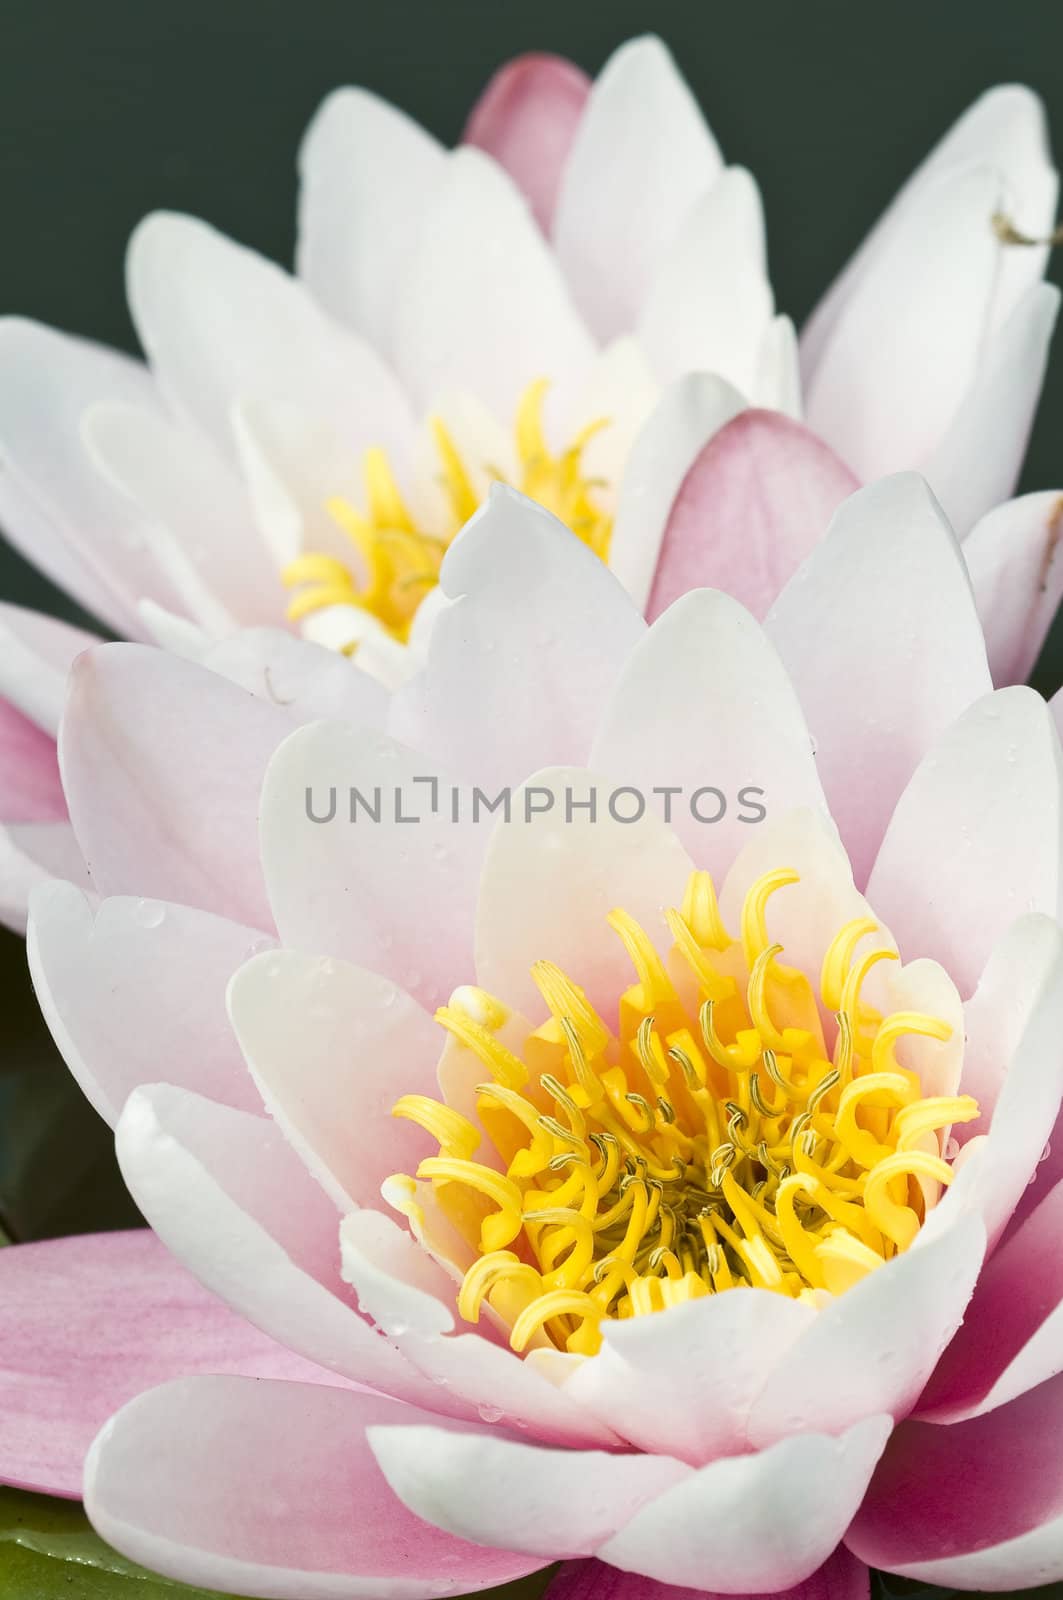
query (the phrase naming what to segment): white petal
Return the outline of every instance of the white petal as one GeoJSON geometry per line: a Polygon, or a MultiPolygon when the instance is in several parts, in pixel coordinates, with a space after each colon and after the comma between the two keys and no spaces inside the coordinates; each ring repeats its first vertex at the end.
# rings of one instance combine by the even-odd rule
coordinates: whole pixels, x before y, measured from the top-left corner
{"type": "Polygon", "coordinates": [[[468,388],[501,419],[511,419],[521,394],[533,381],[544,377],[560,387],[577,383],[585,374],[594,349],[556,263],[522,195],[507,174],[483,153],[468,146],[453,153],[433,193],[418,249],[400,289],[396,318],[396,362],[417,405],[431,408],[438,394],[457,387],[468,388]]]}
{"type": "Polygon", "coordinates": [[[598,338],[608,339],[634,328],[652,281],[691,211],[723,170],[719,151],[692,95],[661,40],[649,37],[628,41],[613,54],[593,85],[563,174],[553,229],[558,256],[580,307],[598,338]]]}
{"type": "Polygon", "coordinates": [[[933,956],[946,968],[964,995],[971,992],[996,941],[1015,918],[1028,910],[1058,914],[1063,873],[1063,757],[1050,713],[1039,696],[1022,687],[998,691],[974,704],[941,738],[920,763],[897,804],[868,882],[867,896],[908,953],[933,956]]]}
{"type": "Polygon", "coordinates": [[[65,697],[67,676],[74,659],[85,649],[98,642],[94,636],[51,617],[8,604],[0,604],[0,693],[41,729],[53,735],[57,732],[65,697]]]}
{"type": "Polygon", "coordinates": [[[1004,503],[980,519],[965,539],[962,547],[984,631],[994,684],[1001,687],[1028,679],[1063,596],[1063,564],[1058,547],[1063,529],[1063,497],[1057,489],[1028,495],[1004,503]]]}
{"type": "Polygon", "coordinates": [[[751,824],[804,806],[826,810],[807,727],[798,701],[779,658],[758,625],[738,603],[715,590],[697,590],[674,604],[653,626],[631,656],[617,684],[592,747],[591,762],[595,769],[639,786],[646,795],[672,786],[683,792],[663,803],[681,840],[698,863],[721,875],[748,837],[751,824]]]}
{"type": "Polygon", "coordinates": [[[552,516],[518,493],[496,485],[487,504],[470,521],[446,554],[440,584],[454,604],[439,612],[432,630],[425,671],[396,694],[389,729],[400,740],[442,763],[462,778],[491,789],[519,782],[544,764],[584,761],[604,702],[644,626],[632,603],[602,562],[552,516]]]}
{"type": "Polygon", "coordinates": [[[651,1502],[597,1552],[602,1561],[661,1581],[714,1592],[760,1594],[791,1588],[808,1577],[828,1558],[855,1512],[890,1431],[889,1418],[871,1416],[837,1438],[811,1433],[788,1439],[762,1452],[712,1462],[651,1502]]]}
{"type": "Polygon", "coordinates": [[[864,882],[895,804],[923,754],[963,710],[992,688],[981,629],[963,557],[933,497],[916,474],[900,474],[859,491],[841,505],[824,539],[785,587],[765,621],[765,629],[791,674],[815,743],[817,768],[859,882],[864,882]]]}
{"type": "Polygon", "coordinates": [[[457,983],[468,981],[472,970],[472,919],[480,857],[486,844],[487,823],[474,826],[466,793],[458,822],[452,818],[452,785],[433,763],[381,736],[339,724],[321,723],[303,730],[282,745],[267,772],[261,799],[262,858],[273,912],[284,944],[320,955],[338,957],[382,973],[431,1006],[442,1002],[457,983]]]}
{"type": "Polygon", "coordinates": [[[327,312],[363,335],[384,353],[391,347],[396,294],[420,238],[425,213],[445,172],[444,147],[404,113],[363,88],[342,88],[329,95],[318,109],[306,133],[299,154],[300,180],[297,271],[327,312]]]}
{"type": "Polygon", "coordinates": [[[1054,285],[1038,284],[1031,288],[987,344],[976,379],[968,391],[948,431],[925,465],[926,474],[958,533],[963,538],[981,515],[1010,496],[1018,479],[1040,392],[1059,306],[1059,290],[1054,285]]]}
{"type": "Polygon", "coordinates": [[[761,344],[773,316],[773,297],[766,273],[763,211],[756,182],[744,168],[728,168],[690,214],[656,275],[639,317],[638,334],[662,382],[674,381],[693,369],[717,373],[748,394],[754,388],[761,344]]]}

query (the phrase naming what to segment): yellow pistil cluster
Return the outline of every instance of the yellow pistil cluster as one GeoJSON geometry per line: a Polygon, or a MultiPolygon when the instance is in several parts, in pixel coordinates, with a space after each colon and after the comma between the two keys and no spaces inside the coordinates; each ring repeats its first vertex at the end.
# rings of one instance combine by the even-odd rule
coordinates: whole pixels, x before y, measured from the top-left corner
{"type": "MultiPolygon", "coordinates": [[[[441,1147],[417,1169],[470,1258],[457,1302],[460,1315],[475,1324],[485,1302],[507,1328],[515,1351],[542,1344],[585,1355],[597,1351],[602,1320],[652,1312],[704,1295],[749,1285],[820,1304],[910,1246],[952,1170],[942,1153],[953,1124],[975,1119],[979,1106],[969,1097],[922,1097],[919,1076],[899,1063],[895,1048],[906,1034],[947,1040],[948,1024],[915,1011],[881,1015],[861,994],[872,966],[897,954],[881,947],[854,954],[878,926],[868,918],[843,925],[825,953],[817,996],[803,972],[782,964],[764,926],[769,896],[799,878],[786,869],[762,875],[745,898],[739,939],[727,935],[708,873],[694,872],[681,907],[667,913],[674,944],[667,966],[642,928],[622,910],[607,919],[629,954],[638,980],[619,999],[617,1031],[611,1031],[576,984],[546,960],[532,970],[551,1017],[514,1052],[499,1039],[506,1008],[477,990],[478,1006],[450,1003],[437,1018],[487,1069],[476,1090],[478,1122],[425,1096],[404,1096],[392,1112],[425,1128],[441,1147]],[[492,1150],[477,1161],[485,1134],[492,1150]]],[[[413,1178],[395,1178],[384,1189],[419,1232],[425,1216],[413,1178]]]]}
{"type": "MultiPolygon", "coordinates": [[[[467,465],[444,423],[437,416],[429,420],[450,520],[445,527],[429,530],[419,527],[402,496],[383,450],[371,449],[364,458],[366,509],[362,512],[341,496],[328,500],[326,509],[353,544],[366,579],[362,584],[343,560],[325,553],[305,553],[290,563],[281,576],[286,587],[297,591],[288,607],[288,619],[295,622],[331,606],[353,606],[373,616],[397,642],[405,643],[419,605],[437,583],[443,556],[456,534],[479,507],[481,499],[467,465]]],[[[589,424],[560,455],[553,454],[545,437],[542,411],[548,383],[540,379],[528,387],[519,404],[514,430],[519,472],[515,487],[553,513],[602,559],[607,559],[613,519],[596,504],[595,493],[604,485],[585,475],[583,453],[591,437],[607,424],[604,419],[589,424]]],[[[493,481],[506,481],[500,470],[482,463],[483,470],[493,481]]]]}

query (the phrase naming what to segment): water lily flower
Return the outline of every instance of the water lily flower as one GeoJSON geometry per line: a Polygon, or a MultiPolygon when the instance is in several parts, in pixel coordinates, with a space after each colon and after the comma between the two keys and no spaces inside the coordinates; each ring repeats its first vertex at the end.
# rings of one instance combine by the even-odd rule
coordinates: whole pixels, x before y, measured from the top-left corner
{"type": "MultiPolygon", "coordinates": [[[[144,363],[16,317],[0,323],[0,520],[14,544],[113,632],[203,659],[241,627],[272,628],[278,657],[296,637],[357,653],[358,663],[393,685],[417,665],[439,601],[438,570],[446,545],[499,477],[546,505],[611,566],[651,619],[690,587],[729,589],[760,617],[856,483],[902,467],[925,472],[967,546],[988,629],[1001,634],[999,683],[1022,679],[1041,635],[1045,572],[1055,552],[1057,494],[1023,499],[1000,511],[1014,488],[1040,384],[1058,296],[1042,280],[1046,250],[1034,241],[1051,229],[1057,189],[1038,98],[1018,86],[991,90],[964,115],[914,175],[812,316],[799,353],[788,318],[775,314],[757,184],[744,169],[727,165],[666,49],[654,38],[622,45],[595,81],[558,58],[523,56],[492,79],[454,152],[364,89],[341,89],[324,103],[304,140],[295,277],[190,217],[155,214],[135,230],[128,256],[128,293],[144,363]]],[[[44,873],[77,867],[54,776],[55,694],[39,699],[36,682],[60,677],[79,642],[68,631],[11,609],[2,620],[0,683],[12,792],[0,794],[0,914],[20,926],[28,886],[44,873]]]]}
{"type": "Polygon", "coordinates": [[[1051,711],[1031,689],[992,690],[985,643],[958,543],[920,480],[904,474],[856,494],[761,624],[729,595],[696,590],[648,626],[615,577],[550,516],[500,490],[448,554],[426,669],[391,700],[388,731],[321,714],[296,677],[271,701],[162,651],[111,644],[79,658],[61,740],[65,791],[98,900],[63,882],[36,890],[28,942],[37,991],[56,1040],[92,1102],[114,1123],[121,1169],[159,1241],[255,1332],[215,1376],[188,1369],[172,1335],[166,1296],[182,1294],[184,1344],[196,1347],[187,1292],[107,1237],[0,1252],[2,1362],[21,1399],[13,1419],[0,1406],[0,1470],[17,1481],[75,1494],[88,1419],[103,1423],[85,1464],[85,1502],[101,1533],[140,1562],[193,1582],[268,1596],[435,1596],[479,1589],[563,1559],[553,1600],[731,1593],[867,1596],[869,1566],[958,1588],[1021,1588],[1063,1575],[1062,1504],[1043,1470],[1044,1437],[1063,1402],[1056,1336],[1063,1296],[1059,1178],[1045,1154],[1063,1094],[1062,751],[1051,711]],[[360,794],[359,822],[313,820],[308,793],[360,794]],[[692,795],[756,790],[762,817],[729,805],[709,824],[692,795]],[[513,784],[511,814],[473,820],[470,788],[513,784]],[[411,810],[364,814],[397,785],[411,810]],[[63,1315],[39,1333],[60,1266],[63,1315]],[[318,1376],[270,1370],[283,1348],[318,1376]]]}

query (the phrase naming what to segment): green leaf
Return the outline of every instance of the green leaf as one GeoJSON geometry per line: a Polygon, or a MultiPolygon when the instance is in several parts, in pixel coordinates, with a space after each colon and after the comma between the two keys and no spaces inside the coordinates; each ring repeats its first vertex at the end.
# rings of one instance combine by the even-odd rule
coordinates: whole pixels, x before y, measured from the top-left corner
{"type": "MultiPolygon", "coordinates": [[[[117,1553],[95,1533],[79,1503],[0,1488],[0,1593],[4,1600],[220,1600],[215,1592],[189,1587],[150,1573],[117,1553]]],[[[549,1581],[552,1571],[544,1571],[522,1581],[479,1595],[480,1600],[539,1600],[549,1581]]]]}

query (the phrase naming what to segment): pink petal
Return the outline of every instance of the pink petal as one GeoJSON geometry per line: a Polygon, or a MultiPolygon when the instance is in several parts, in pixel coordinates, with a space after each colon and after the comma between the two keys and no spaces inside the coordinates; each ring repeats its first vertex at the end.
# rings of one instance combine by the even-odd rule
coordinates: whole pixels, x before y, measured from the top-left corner
{"type": "Polygon", "coordinates": [[[652,621],[687,590],[708,585],[722,589],[743,603],[758,619],[763,617],[787,580],[823,536],[838,505],[857,488],[857,480],[826,444],[797,422],[776,412],[745,410],[717,432],[697,457],[678,491],[665,531],[646,616],[652,621]]]}
{"type": "Polygon", "coordinates": [[[757,1453],[720,1460],[703,1467],[649,1503],[597,1553],[602,1561],[662,1582],[735,1592],[770,1593],[789,1589],[807,1579],[830,1557],[859,1505],[890,1431],[889,1418],[870,1417],[837,1438],[806,1432],[757,1453]]]}
{"type": "Polygon", "coordinates": [[[216,674],[155,649],[122,644],[102,646],[79,657],[60,734],[60,756],[72,821],[99,893],[144,895],[199,907],[266,930],[272,926],[259,861],[256,823],[259,791],[270,754],[296,720],[290,710],[261,702],[216,674]]]}
{"type": "Polygon", "coordinates": [[[430,638],[427,669],[396,695],[388,732],[414,749],[443,763],[460,778],[483,785],[517,784],[543,765],[584,762],[603,705],[644,625],[632,602],[602,562],[553,517],[517,492],[495,485],[487,504],[474,516],[451,547],[441,570],[441,588],[454,603],[439,612],[430,638]]]}
{"type": "Polygon", "coordinates": [[[54,736],[58,729],[66,693],[67,678],[73,662],[82,651],[99,642],[95,636],[44,614],[6,604],[0,604],[0,693],[43,731],[54,736]]]}
{"type": "Polygon", "coordinates": [[[80,1236],[9,1248],[0,1253],[0,1475],[6,1483],[47,1493],[80,1497],[83,1459],[94,1435],[112,1412],[139,1393],[171,1377],[198,1372],[229,1372],[323,1383],[339,1381],[269,1340],[199,1285],[148,1229],[131,1232],[80,1236]]]}
{"type": "Polygon", "coordinates": [[[594,769],[624,784],[639,785],[649,804],[662,811],[695,861],[721,877],[756,828],[756,806],[772,818],[802,807],[828,814],[810,736],[798,698],[773,645],[750,614],[728,594],[702,588],[686,595],[658,619],[630,655],[607,704],[589,756],[594,769]],[[668,787],[682,791],[668,799],[653,800],[668,787]]]}
{"type": "Polygon", "coordinates": [[[30,898],[37,887],[56,877],[67,879],[89,890],[90,886],[86,865],[72,828],[68,822],[36,822],[0,826],[0,921],[18,932],[25,932],[30,898]]]}
{"type": "Polygon", "coordinates": [[[982,635],[963,559],[954,537],[922,478],[905,472],[860,489],[839,507],[827,534],[776,599],[764,628],[789,670],[815,743],[816,763],[834,819],[846,845],[858,883],[864,883],[897,800],[923,755],[970,703],[992,689],[982,635]]]}
{"type": "Polygon", "coordinates": [[[376,1395],[296,1384],[269,1384],[222,1377],[177,1381],[140,1396],[113,1418],[96,1439],[86,1464],[86,1506],[96,1527],[107,1540],[132,1558],[184,1582],[290,1600],[414,1600],[487,1588],[533,1571],[542,1562],[473,1547],[432,1529],[404,1509],[387,1486],[366,1440],[371,1427],[429,1421],[425,1413],[376,1395]]]}
{"type": "Polygon", "coordinates": [[[71,883],[48,883],[34,892],[26,952],[44,1017],[78,1083],[101,1116],[114,1125],[129,1094],[139,1085],[166,1080],[246,1111],[261,1111],[261,1102],[225,1016],[225,989],[234,970],[271,941],[242,926],[194,909],[141,899],[108,899],[97,908],[71,883]]]}
{"type": "Polygon", "coordinates": [[[1052,1467],[1052,1449],[1063,1428],[1063,1377],[1056,1377],[1010,1403],[981,1417],[947,1426],[915,1422],[904,1423],[894,1435],[846,1539],[847,1546],[869,1565],[941,1586],[1010,1591],[1057,1580],[1063,1575],[1063,1476],[1052,1467]]]}
{"type": "MultiPolygon", "coordinates": [[[[716,1600],[704,1589],[682,1589],[648,1580],[635,1574],[623,1573],[596,1560],[569,1563],[563,1566],[546,1592],[546,1600],[716,1600]]],[[[777,1594],[776,1600],[869,1600],[870,1576],[867,1568],[840,1545],[823,1565],[801,1584],[777,1594]]],[[[758,1600],[752,1596],[744,1596],[741,1600],[758,1600]]]]}
{"type": "Polygon", "coordinates": [[[261,852],[273,913],[284,944],[367,967],[398,984],[430,1008],[443,1002],[457,983],[468,981],[472,968],[473,908],[480,863],[490,829],[490,816],[474,826],[468,788],[461,795],[459,821],[453,819],[451,782],[432,761],[387,739],[344,724],[320,723],[289,736],[270,763],[261,796],[261,852]]]}
{"type": "Polygon", "coordinates": [[[653,583],[662,542],[674,501],[691,467],[714,436],[746,407],[742,395],[722,378],[710,373],[690,372],[666,389],[635,438],[624,468],[609,553],[609,565],[641,612],[645,611],[653,583]]]}
{"type": "Polygon", "coordinates": [[[272,1123],[164,1085],[134,1090],[116,1130],[116,1148],[123,1175],[144,1215],[166,1245],[208,1288],[280,1343],[333,1372],[372,1387],[402,1395],[431,1394],[393,1348],[359,1317],[339,1278],[338,1213],[272,1123]]]}
{"type": "Polygon", "coordinates": [[[0,818],[7,822],[53,822],[66,820],[67,810],[60,778],[55,741],[6,700],[0,698],[0,818]]]}
{"type": "Polygon", "coordinates": [[[945,1351],[919,1402],[918,1415],[937,1422],[948,1422],[992,1410],[1063,1371],[1063,1254],[1058,1247],[1063,1227],[1063,1184],[1057,1184],[1027,1219],[1005,1241],[986,1264],[960,1329],[945,1351]]]}
{"type": "Polygon", "coordinates": [[[344,1210],[379,1204],[380,1185],[395,1172],[414,1172],[421,1158],[433,1150],[432,1141],[412,1123],[391,1117],[391,1107],[401,1094],[439,1095],[435,1069],[445,1035],[429,1014],[386,979],[339,961],[283,950],[257,957],[236,974],[229,991],[229,1009],[234,1029],[267,1108],[323,1186],[344,1210]],[[336,1115],[338,1107],[349,1108],[349,1114],[336,1115]]]}
{"type": "Polygon", "coordinates": [[[495,72],[471,111],[462,140],[481,149],[501,164],[524,192],[543,231],[549,231],[564,166],[591,88],[590,78],[574,63],[556,55],[529,53],[511,60],[495,72]]]}
{"type": "Polygon", "coordinates": [[[997,691],[972,705],[925,755],[897,803],[868,882],[867,897],[907,953],[928,955],[941,962],[965,996],[974,988],[992,948],[1018,914],[1025,911],[1057,912],[1063,880],[1063,756],[1051,716],[1041,697],[1027,689],[1016,687],[997,691]]]}
{"type": "Polygon", "coordinates": [[[1063,561],[1058,548],[1063,526],[1063,495],[1058,491],[1045,491],[1006,502],[982,518],[964,541],[963,549],[985,635],[994,683],[999,686],[1026,682],[1063,596],[1063,561]]]}
{"type": "Polygon", "coordinates": [[[477,1544],[517,1550],[545,1560],[590,1554],[656,1497],[692,1476],[691,1468],[665,1455],[560,1450],[518,1441],[491,1430],[463,1433],[428,1425],[408,1427],[398,1419],[396,1425],[370,1427],[369,1442],[389,1485],[404,1504],[434,1526],[477,1544]]]}

